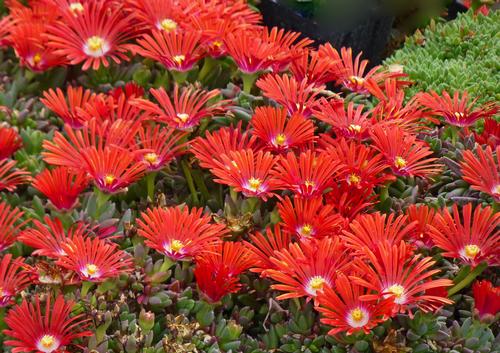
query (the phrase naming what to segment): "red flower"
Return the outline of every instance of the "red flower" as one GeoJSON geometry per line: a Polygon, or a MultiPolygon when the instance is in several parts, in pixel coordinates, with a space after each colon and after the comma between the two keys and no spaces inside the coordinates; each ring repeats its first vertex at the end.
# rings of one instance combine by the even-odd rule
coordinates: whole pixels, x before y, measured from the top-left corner
{"type": "Polygon", "coordinates": [[[126,54],[129,47],[126,42],[135,37],[134,28],[132,22],[133,14],[125,16],[121,8],[112,5],[105,1],[91,1],[83,4],[83,9],[76,17],[71,13],[64,13],[63,20],[48,26],[48,46],[54,49],[55,54],[65,56],[71,65],[83,63],[82,69],[86,70],[91,67],[96,71],[102,63],[107,68],[111,60],[117,63],[130,60],[126,54]]]}
{"type": "Polygon", "coordinates": [[[60,294],[53,303],[50,294],[47,298],[44,311],[41,307],[40,298],[37,294],[33,304],[24,299],[21,304],[17,305],[10,310],[5,318],[8,329],[4,330],[4,334],[11,337],[5,340],[4,345],[12,347],[12,352],[60,352],[64,351],[64,347],[70,345],[73,341],[82,337],[92,336],[92,332],[87,330],[90,324],[88,319],[84,319],[82,314],[71,316],[72,311],[75,304],[73,301],[65,301],[64,297],[60,294]]]}
{"type": "Polygon", "coordinates": [[[432,207],[425,205],[418,205],[411,204],[405,212],[408,217],[407,220],[407,224],[415,223],[415,227],[409,234],[410,240],[418,246],[418,247],[431,248],[434,244],[430,235],[432,227],[435,226],[436,212],[432,207]]]}
{"type": "Polygon", "coordinates": [[[361,331],[369,335],[371,329],[387,319],[391,314],[394,303],[392,298],[365,300],[362,298],[368,293],[367,289],[353,283],[343,274],[339,274],[335,282],[335,290],[327,286],[323,291],[319,292],[317,297],[319,304],[315,309],[324,315],[320,321],[323,323],[333,327],[327,334],[333,335],[344,332],[348,335],[361,331]]]}
{"type": "Polygon", "coordinates": [[[13,303],[14,297],[26,288],[30,284],[30,280],[27,274],[23,269],[25,265],[22,258],[17,258],[12,261],[12,254],[5,254],[0,262],[0,307],[4,307],[13,303]]]}
{"type": "Polygon", "coordinates": [[[461,170],[463,175],[463,179],[470,184],[472,188],[490,195],[494,198],[496,202],[500,202],[500,164],[498,163],[500,156],[500,146],[496,146],[495,155],[490,146],[488,146],[484,149],[479,146],[476,148],[477,158],[470,149],[463,152],[463,160],[461,163],[461,170]]]}
{"type": "Polygon", "coordinates": [[[85,104],[83,108],[76,108],[83,121],[88,121],[95,119],[99,124],[103,124],[107,121],[114,122],[121,120],[128,123],[140,122],[146,118],[140,114],[140,109],[130,103],[133,102],[123,93],[118,95],[114,94],[96,96],[94,100],[85,104]]]}
{"type": "Polygon", "coordinates": [[[15,190],[17,186],[21,184],[28,183],[31,179],[30,173],[22,169],[13,169],[17,163],[15,160],[10,160],[4,159],[0,161],[0,191],[5,190],[11,192],[15,190]]]}
{"type": "Polygon", "coordinates": [[[56,259],[66,255],[63,246],[68,240],[71,240],[78,236],[85,237],[87,234],[86,227],[82,224],[71,227],[67,232],[65,231],[61,221],[57,218],[52,219],[48,216],[44,216],[44,223],[43,223],[33,218],[34,227],[25,230],[20,233],[18,240],[30,247],[34,248],[33,255],[44,256],[56,259]]]}
{"type": "Polygon", "coordinates": [[[103,192],[112,194],[123,191],[130,185],[141,178],[145,171],[146,167],[144,163],[135,161],[134,154],[122,148],[113,146],[109,146],[101,149],[90,147],[82,152],[82,156],[85,163],[85,169],[92,179],[97,187],[103,192]]]}
{"type": "Polygon", "coordinates": [[[431,257],[422,258],[418,255],[412,255],[406,244],[402,242],[398,245],[380,242],[375,252],[364,247],[364,259],[356,258],[354,272],[360,274],[352,276],[354,282],[376,292],[373,296],[366,295],[367,299],[376,299],[381,295],[385,298],[393,297],[395,305],[393,313],[402,312],[408,312],[411,316],[411,309],[416,307],[425,312],[431,311],[445,304],[452,304],[453,302],[445,297],[430,295],[427,292],[436,288],[452,286],[453,282],[448,279],[432,279],[432,277],[441,271],[431,269],[436,263],[431,257]]]}
{"type": "Polygon", "coordinates": [[[298,158],[294,153],[290,152],[284,157],[280,159],[278,164],[272,174],[276,180],[276,188],[283,190],[290,190],[301,197],[308,198],[321,196],[325,190],[333,184],[334,178],[341,170],[343,166],[336,161],[331,159],[326,153],[317,154],[310,149],[305,152],[301,153],[298,158]]]}
{"type": "Polygon", "coordinates": [[[5,202],[0,202],[0,251],[4,250],[14,243],[17,239],[18,232],[20,231],[21,227],[27,223],[27,221],[19,222],[24,213],[17,208],[11,207],[5,202]]]}
{"type": "Polygon", "coordinates": [[[308,118],[312,113],[312,109],[317,103],[317,97],[324,88],[324,86],[316,86],[305,79],[301,81],[297,81],[294,77],[290,77],[285,74],[283,75],[269,74],[259,79],[256,84],[263,91],[263,95],[270,99],[274,100],[278,103],[287,108],[289,114],[293,115],[296,113],[301,114],[304,118],[308,118]]]}
{"type": "Polygon", "coordinates": [[[271,175],[271,170],[276,163],[278,158],[271,155],[271,153],[260,151],[256,153],[251,149],[246,149],[237,151],[230,151],[228,155],[221,155],[222,163],[215,161],[216,165],[211,171],[217,178],[215,182],[227,185],[233,187],[235,191],[241,192],[247,197],[258,197],[266,201],[268,197],[273,197],[274,184],[271,175]]]}
{"type": "Polygon", "coordinates": [[[306,238],[311,237],[316,238],[320,238],[339,234],[343,221],[343,219],[333,211],[333,207],[328,205],[324,205],[321,197],[308,199],[304,199],[299,197],[293,197],[293,203],[291,198],[285,197],[278,205],[279,214],[282,221],[281,224],[284,229],[300,238],[306,238]]]}
{"type": "Polygon", "coordinates": [[[211,223],[211,217],[207,215],[202,215],[202,208],[192,208],[191,211],[186,207],[182,208],[178,206],[167,208],[155,208],[146,210],[146,212],[142,212],[141,217],[137,222],[139,227],[138,234],[146,239],[146,245],[175,260],[188,260],[206,250],[208,244],[220,241],[228,232],[224,225],[211,223]]]}
{"type": "Polygon", "coordinates": [[[337,274],[348,269],[349,263],[344,250],[338,238],[324,238],[320,240],[307,240],[296,243],[290,244],[289,248],[278,251],[269,259],[274,265],[276,269],[269,269],[263,272],[264,276],[268,276],[278,283],[271,286],[274,289],[287,292],[276,297],[278,300],[302,297],[315,298],[320,291],[327,287],[333,287],[337,274]]]}
{"type": "Polygon", "coordinates": [[[166,91],[162,88],[156,89],[152,88],[150,92],[156,99],[159,105],[145,99],[137,99],[131,103],[149,114],[155,119],[160,122],[168,124],[173,127],[182,130],[186,130],[198,125],[201,119],[217,114],[224,111],[223,105],[227,102],[222,100],[207,107],[207,102],[219,95],[219,90],[204,91],[190,87],[179,89],[178,85],[175,84],[172,101],[169,97],[166,91]]]}
{"type": "Polygon", "coordinates": [[[14,129],[6,127],[0,127],[0,160],[2,160],[11,157],[17,150],[21,148],[23,143],[22,139],[18,133],[14,129]]]}
{"type": "Polygon", "coordinates": [[[237,31],[240,25],[236,22],[226,17],[227,18],[216,17],[208,15],[200,17],[192,16],[189,18],[193,27],[200,32],[202,36],[201,38],[203,50],[211,57],[216,59],[221,57],[227,55],[227,51],[225,43],[225,39],[228,34],[237,31]]]}
{"type": "Polygon", "coordinates": [[[254,264],[254,260],[250,251],[242,243],[230,242],[219,242],[208,247],[205,252],[196,257],[196,264],[194,272],[198,288],[204,297],[211,303],[219,302],[226,294],[237,292],[241,286],[238,276],[254,264]]]}
{"type": "Polygon", "coordinates": [[[196,31],[165,31],[153,30],[151,34],[145,34],[137,40],[138,45],[132,46],[134,52],[142,56],[159,62],[169,70],[173,70],[181,72],[186,72],[191,70],[194,66],[203,56],[203,52],[201,46],[201,34],[196,31]]]}
{"type": "Polygon", "coordinates": [[[431,230],[431,236],[436,246],[444,250],[443,256],[460,259],[463,262],[475,266],[484,261],[485,261],[491,266],[499,265],[500,247],[500,232],[498,228],[500,224],[500,213],[496,212],[490,207],[481,208],[477,207],[472,214],[472,204],[469,203],[464,206],[460,213],[456,204],[454,204],[451,213],[445,208],[435,216],[435,226],[431,230]]]}
{"type": "Polygon", "coordinates": [[[307,82],[313,83],[318,86],[323,85],[335,79],[335,77],[332,77],[331,71],[335,63],[333,63],[330,59],[322,57],[315,51],[305,51],[299,57],[292,61],[290,68],[292,75],[299,81],[307,80],[307,82]]]}
{"type": "Polygon", "coordinates": [[[365,248],[376,251],[378,244],[385,242],[390,245],[399,245],[399,243],[407,238],[415,226],[415,222],[408,224],[406,215],[401,215],[397,217],[393,214],[388,215],[377,212],[376,213],[359,215],[350,225],[350,229],[344,231],[341,237],[346,247],[352,249],[354,253],[360,254],[362,256],[365,248]]]}
{"type": "Polygon", "coordinates": [[[62,267],[77,273],[82,281],[101,282],[109,278],[113,278],[133,271],[133,260],[129,254],[119,249],[117,245],[98,238],[85,237],[80,234],[74,236],[61,244],[62,248],[66,255],[59,257],[57,264],[62,267]]]}
{"type": "Polygon", "coordinates": [[[144,96],[144,88],[133,81],[129,81],[123,86],[118,86],[107,92],[108,95],[113,97],[115,101],[119,101],[119,100],[123,95],[126,101],[133,98],[140,98],[144,96]]]}
{"type": "Polygon", "coordinates": [[[315,107],[313,111],[313,115],[322,121],[332,126],[332,128],[336,135],[339,136],[351,139],[357,139],[359,140],[367,138],[372,124],[369,118],[370,112],[363,113],[364,106],[360,104],[355,108],[353,102],[350,102],[346,112],[343,101],[334,99],[329,101],[322,97],[319,102],[315,107]]]}
{"type": "Polygon", "coordinates": [[[434,115],[442,116],[446,123],[460,127],[464,127],[472,125],[479,119],[492,117],[494,115],[500,110],[496,103],[492,102],[486,104],[480,108],[474,109],[477,98],[469,103],[468,93],[464,91],[461,97],[458,91],[454,93],[453,98],[444,90],[441,97],[436,92],[432,91],[429,93],[421,92],[418,96],[419,103],[430,109],[430,113],[434,115]]]}
{"type": "Polygon", "coordinates": [[[500,122],[498,122],[493,118],[486,118],[484,121],[484,125],[483,130],[480,134],[476,132],[474,132],[475,141],[482,145],[489,145],[493,149],[500,145],[500,122]]]}
{"type": "Polygon", "coordinates": [[[301,115],[296,114],[287,120],[287,112],[285,108],[262,107],[257,107],[250,123],[254,129],[253,134],[259,138],[264,144],[266,149],[278,153],[297,148],[304,147],[313,142],[315,138],[314,133],[314,125],[312,121],[304,119],[301,115]]]}
{"type": "Polygon", "coordinates": [[[284,249],[287,249],[292,240],[291,232],[286,231],[282,231],[279,225],[275,224],[274,229],[270,227],[266,228],[266,233],[256,232],[250,236],[250,242],[244,241],[245,245],[253,255],[253,261],[251,270],[252,272],[261,273],[268,269],[277,269],[270,259],[276,251],[280,251],[284,249]]]}
{"type": "Polygon", "coordinates": [[[344,218],[344,228],[348,227],[348,224],[359,214],[369,208],[376,203],[376,195],[372,195],[373,190],[367,189],[357,189],[355,193],[350,186],[346,184],[342,184],[338,185],[333,185],[331,189],[325,196],[326,204],[332,206],[335,212],[344,218]]]}
{"type": "Polygon", "coordinates": [[[11,15],[7,15],[0,19],[0,47],[8,47],[6,46],[12,45],[12,43],[9,37],[10,32],[12,28],[13,28],[15,23],[11,15]]]}
{"type": "Polygon", "coordinates": [[[385,127],[381,125],[374,126],[371,136],[374,143],[374,147],[384,155],[386,162],[390,167],[394,174],[401,176],[412,176],[427,177],[439,173],[442,169],[439,164],[433,164],[438,158],[428,158],[433,152],[422,141],[417,141],[415,136],[407,133],[396,127],[385,127]]]}
{"type": "Polygon", "coordinates": [[[480,320],[488,320],[494,319],[496,315],[500,312],[500,288],[493,286],[491,282],[486,280],[481,281],[476,281],[472,287],[474,299],[474,313],[478,316],[480,320]]]}
{"type": "Polygon", "coordinates": [[[54,207],[60,211],[68,211],[74,208],[78,201],[80,193],[87,188],[89,180],[86,174],[82,172],[74,172],[68,168],[64,167],[58,167],[52,170],[45,169],[35,177],[32,186],[46,196],[54,207]]]}
{"type": "Polygon", "coordinates": [[[139,149],[135,152],[137,159],[143,162],[149,171],[157,171],[163,168],[177,156],[181,154],[186,144],[179,143],[188,133],[179,132],[173,129],[167,128],[163,128],[159,125],[153,126],[149,125],[139,130],[139,142],[135,147],[139,149]]]}
{"type": "Polygon", "coordinates": [[[146,25],[152,30],[154,29],[167,32],[178,31],[189,15],[189,11],[193,10],[194,4],[190,4],[186,1],[160,0],[140,0],[138,1],[130,1],[138,19],[146,25]]]}
{"type": "Polygon", "coordinates": [[[83,108],[88,103],[93,104],[96,95],[89,90],[84,90],[83,87],[78,87],[74,88],[69,85],[66,92],[66,96],[60,88],[56,88],[56,90],[50,89],[44,92],[43,96],[40,100],[44,105],[58,115],[64,122],[73,128],[76,129],[83,127],[84,120],[83,119],[77,108],[83,108]]]}

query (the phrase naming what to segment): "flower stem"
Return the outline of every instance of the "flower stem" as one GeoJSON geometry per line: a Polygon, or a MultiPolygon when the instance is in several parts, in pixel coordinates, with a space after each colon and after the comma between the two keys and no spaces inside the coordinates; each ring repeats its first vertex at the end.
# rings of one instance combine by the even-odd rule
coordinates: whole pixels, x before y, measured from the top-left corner
{"type": "Polygon", "coordinates": [[[189,167],[186,161],[182,159],[181,165],[190,191],[192,198],[194,204],[197,205],[199,204],[199,199],[197,194],[197,190],[196,190],[191,172],[189,167]]]}
{"type": "Polygon", "coordinates": [[[180,85],[186,81],[189,73],[188,71],[184,72],[178,71],[171,71],[173,77],[177,84],[180,85]]]}
{"type": "Polygon", "coordinates": [[[105,193],[98,188],[96,187],[94,190],[97,197],[96,202],[96,208],[94,218],[98,221],[100,217],[104,206],[111,196],[111,194],[109,194],[105,193]]]}
{"type": "Polygon", "coordinates": [[[217,62],[217,61],[210,57],[206,57],[204,61],[204,63],[202,69],[199,71],[198,78],[199,81],[204,81],[207,76],[208,76],[210,72],[212,72],[217,62]]]}
{"type": "Polygon", "coordinates": [[[258,76],[257,73],[251,74],[242,73],[243,89],[244,92],[248,94],[250,94],[254,84],[258,76]]]}
{"type": "Polygon", "coordinates": [[[474,268],[465,278],[455,285],[448,290],[448,296],[451,296],[457,293],[461,290],[466,287],[479,275],[487,268],[488,265],[485,261],[474,268]]]}
{"type": "Polygon", "coordinates": [[[87,296],[88,292],[92,287],[95,284],[92,282],[88,281],[84,281],[83,283],[82,281],[81,298],[85,298],[87,296]]]}
{"type": "Polygon", "coordinates": [[[146,175],[147,192],[148,198],[152,201],[154,201],[154,192],[155,180],[157,173],[158,172],[152,172],[146,175]]]}

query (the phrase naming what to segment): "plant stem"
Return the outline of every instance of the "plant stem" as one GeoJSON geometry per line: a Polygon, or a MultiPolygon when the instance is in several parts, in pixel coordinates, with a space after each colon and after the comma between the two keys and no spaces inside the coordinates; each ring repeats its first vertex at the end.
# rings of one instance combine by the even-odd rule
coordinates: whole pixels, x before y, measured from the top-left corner
{"type": "Polygon", "coordinates": [[[180,85],[186,81],[188,76],[189,72],[173,71],[171,71],[173,77],[177,84],[180,85]]]}
{"type": "Polygon", "coordinates": [[[170,257],[166,256],[164,257],[164,261],[160,268],[160,272],[165,272],[173,266],[176,262],[171,260],[170,257]]]}
{"type": "Polygon", "coordinates": [[[204,61],[204,63],[202,69],[199,71],[198,78],[199,81],[204,81],[204,80],[208,74],[212,71],[215,66],[217,62],[217,61],[210,57],[206,57],[204,61]]]}
{"type": "Polygon", "coordinates": [[[461,290],[466,287],[479,275],[488,267],[487,263],[483,262],[474,268],[465,278],[448,290],[448,296],[451,296],[457,293],[461,290]]]}
{"type": "Polygon", "coordinates": [[[248,94],[250,94],[253,87],[253,85],[256,80],[258,76],[257,73],[251,74],[242,73],[243,89],[244,92],[248,94]]]}
{"type": "Polygon", "coordinates": [[[103,208],[107,201],[110,199],[111,195],[103,192],[98,188],[96,186],[94,189],[96,196],[97,194],[96,205],[96,209],[94,217],[97,220],[99,220],[103,208]]]}
{"type": "Polygon", "coordinates": [[[154,201],[154,192],[155,180],[157,173],[158,172],[152,172],[146,175],[147,192],[148,198],[152,201],[154,201]]]}
{"type": "Polygon", "coordinates": [[[192,197],[194,205],[198,205],[199,203],[199,199],[197,193],[197,191],[194,184],[192,175],[189,167],[186,161],[182,159],[181,164],[182,168],[192,197]]]}
{"type": "Polygon", "coordinates": [[[87,296],[88,292],[92,287],[95,284],[92,282],[88,281],[84,281],[83,283],[82,281],[81,298],[85,298],[87,296]]]}

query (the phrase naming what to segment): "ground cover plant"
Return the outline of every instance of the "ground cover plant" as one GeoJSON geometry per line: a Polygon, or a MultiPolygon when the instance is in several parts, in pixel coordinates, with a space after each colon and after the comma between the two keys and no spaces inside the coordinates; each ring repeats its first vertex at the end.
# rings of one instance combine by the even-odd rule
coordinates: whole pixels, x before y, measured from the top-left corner
{"type": "Polygon", "coordinates": [[[382,67],[368,68],[360,54],[323,44],[316,48],[299,34],[260,26],[261,15],[241,0],[144,0],[106,1],[34,0],[27,3],[8,0],[0,28],[1,62],[0,193],[0,344],[4,352],[381,352],[499,352],[497,319],[500,304],[498,287],[500,200],[498,102],[482,101],[465,91],[419,92],[409,99],[405,93],[413,84],[404,73],[382,67]]]}

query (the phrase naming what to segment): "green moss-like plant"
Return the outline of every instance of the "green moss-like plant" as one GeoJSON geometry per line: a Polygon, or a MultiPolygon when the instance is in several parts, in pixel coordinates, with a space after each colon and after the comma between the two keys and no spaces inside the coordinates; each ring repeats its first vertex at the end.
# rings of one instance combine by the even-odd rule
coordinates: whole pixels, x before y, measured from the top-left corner
{"type": "Polygon", "coordinates": [[[405,46],[384,62],[388,66],[393,64],[402,65],[404,70],[415,83],[407,92],[409,97],[423,90],[427,91],[432,89],[439,92],[446,90],[453,92],[466,90],[474,97],[479,97],[478,102],[495,101],[500,101],[500,50],[500,11],[492,11],[488,16],[480,15],[475,15],[471,12],[460,14],[457,19],[446,23],[432,24],[422,33],[418,32],[406,40],[405,46]]]}

